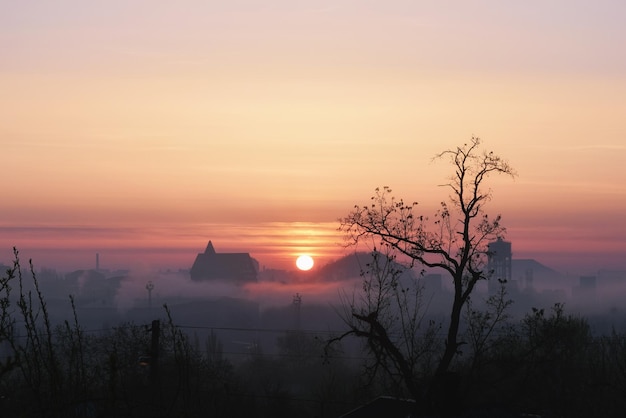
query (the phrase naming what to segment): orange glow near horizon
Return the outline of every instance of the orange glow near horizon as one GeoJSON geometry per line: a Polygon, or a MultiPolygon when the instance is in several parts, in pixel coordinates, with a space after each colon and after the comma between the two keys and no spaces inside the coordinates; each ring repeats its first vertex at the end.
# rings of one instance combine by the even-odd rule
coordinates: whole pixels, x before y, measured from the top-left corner
{"type": "Polygon", "coordinates": [[[0,226],[3,236],[19,236],[14,242],[6,242],[6,248],[0,255],[0,262],[9,263],[12,257],[10,249],[15,245],[25,259],[33,258],[36,266],[66,269],[93,268],[95,253],[99,254],[103,268],[124,269],[133,268],[184,269],[190,268],[196,255],[204,250],[208,241],[212,241],[218,253],[248,252],[259,261],[261,268],[293,270],[294,254],[300,254],[304,251],[319,260],[322,265],[340,258],[348,251],[341,245],[342,237],[338,232],[336,223],[295,222],[291,223],[276,222],[272,223],[238,224],[218,224],[176,225],[169,227],[148,228],[132,227],[93,227],[71,226],[11,228],[0,226]]]}

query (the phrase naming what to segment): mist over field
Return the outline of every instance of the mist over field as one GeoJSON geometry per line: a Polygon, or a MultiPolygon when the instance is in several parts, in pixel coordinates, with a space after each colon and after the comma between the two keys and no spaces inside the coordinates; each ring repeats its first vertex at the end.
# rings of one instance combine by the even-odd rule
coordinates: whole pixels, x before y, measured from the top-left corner
{"type": "MultiPolygon", "coordinates": [[[[120,270],[98,269],[82,269],[65,272],[38,266],[37,260],[33,260],[36,275],[44,295],[49,300],[52,317],[64,320],[70,314],[69,295],[75,296],[78,316],[89,322],[89,327],[98,328],[104,324],[113,325],[118,321],[148,320],[151,315],[156,318],[163,315],[163,305],[167,304],[176,318],[183,322],[209,326],[220,326],[220,317],[196,317],[186,307],[179,317],[178,308],[189,304],[222,303],[244,301],[253,305],[255,327],[293,329],[296,322],[293,304],[295,296],[301,297],[301,310],[314,309],[326,312],[323,319],[306,319],[299,325],[319,329],[342,330],[343,322],[340,314],[347,304],[362,297],[364,281],[369,260],[366,252],[345,256],[309,271],[289,270],[260,269],[257,281],[240,283],[227,280],[191,281],[189,269],[167,270],[151,270],[140,263],[136,268],[120,270]],[[277,324],[258,322],[264,312],[278,309],[289,311],[277,324]]],[[[601,269],[594,275],[575,275],[558,272],[534,260],[514,260],[513,279],[506,283],[507,297],[514,302],[509,309],[513,317],[520,318],[534,308],[549,308],[556,303],[563,303],[569,312],[592,318],[595,331],[601,333],[626,327],[626,310],[622,302],[626,289],[626,271],[601,269]]],[[[421,270],[417,268],[409,271],[412,278],[409,286],[423,288],[421,296],[425,312],[443,322],[451,304],[452,284],[437,270],[421,270]]],[[[491,295],[487,282],[480,282],[473,300],[479,305],[491,295]]],[[[33,285],[25,280],[27,289],[33,285]]],[[[11,264],[4,261],[5,270],[11,264]]]]}

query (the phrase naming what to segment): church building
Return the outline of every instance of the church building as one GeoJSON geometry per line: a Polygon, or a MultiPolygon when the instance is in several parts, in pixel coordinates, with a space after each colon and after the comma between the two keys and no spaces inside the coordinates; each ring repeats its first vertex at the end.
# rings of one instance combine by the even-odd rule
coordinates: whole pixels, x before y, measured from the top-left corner
{"type": "Polygon", "coordinates": [[[259,269],[259,263],[247,253],[217,253],[210,240],[203,254],[199,253],[196,258],[190,271],[191,279],[195,281],[220,280],[239,283],[256,282],[259,269]]]}

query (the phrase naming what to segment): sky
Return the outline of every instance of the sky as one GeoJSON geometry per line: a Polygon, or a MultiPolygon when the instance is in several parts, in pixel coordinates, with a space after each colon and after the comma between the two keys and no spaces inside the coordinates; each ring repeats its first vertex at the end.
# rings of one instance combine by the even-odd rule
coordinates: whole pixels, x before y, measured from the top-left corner
{"type": "Polygon", "coordinates": [[[626,30],[626,3],[622,1],[533,0],[529,1],[272,0],[196,1],[106,1],[0,1],[0,152],[3,158],[0,209],[0,262],[10,263],[14,245],[37,266],[65,269],[94,267],[97,252],[102,268],[188,268],[210,239],[218,252],[249,252],[266,268],[292,268],[297,254],[310,252],[320,265],[346,254],[337,222],[357,204],[366,204],[376,187],[387,186],[406,201],[419,201],[428,214],[448,192],[439,187],[451,172],[448,164],[431,162],[435,153],[461,145],[475,135],[516,169],[517,178],[490,178],[493,197],[486,211],[501,214],[516,258],[533,258],[556,269],[585,274],[604,268],[626,269],[626,30]]]}

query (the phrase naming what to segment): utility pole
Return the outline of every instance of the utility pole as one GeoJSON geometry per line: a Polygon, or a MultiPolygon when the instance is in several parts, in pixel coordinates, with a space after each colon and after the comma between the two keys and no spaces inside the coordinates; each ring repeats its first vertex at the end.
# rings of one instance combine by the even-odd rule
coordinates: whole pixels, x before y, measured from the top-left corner
{"type": "Polygon", "coordinates": [[[151,310],[151,295],[153,288],[154,290],[154,285],[151,280],[146,285],[145,287],[148,291],[148,301],[149,307],[151,310]]]}

